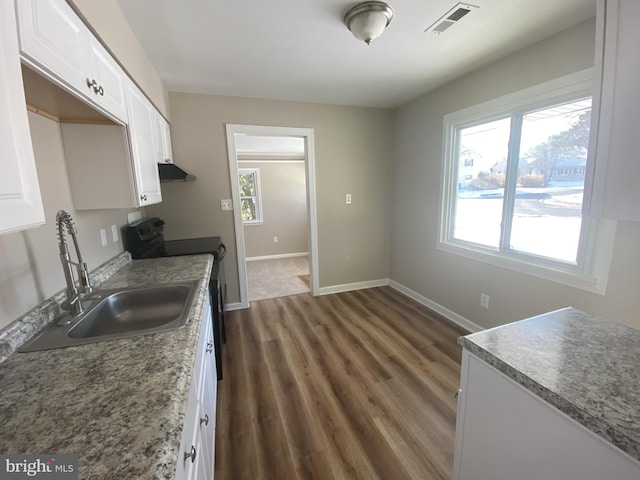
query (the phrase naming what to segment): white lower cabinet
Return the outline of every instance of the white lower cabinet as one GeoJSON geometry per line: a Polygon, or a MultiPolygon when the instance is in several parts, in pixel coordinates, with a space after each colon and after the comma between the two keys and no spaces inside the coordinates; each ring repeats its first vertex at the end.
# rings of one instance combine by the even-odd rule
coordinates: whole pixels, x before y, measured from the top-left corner
{"type": "Polygon", "coordinates": [[[215,358],[211,311],[208,295],[203,316],[202,325],[194,367],[181,444],[176,473],[176,480],[210,480],[214,478],[215,442],[216,401],[217,387],[217,378],[215,374],[215,358]]]}
{"type": "Polygon", "coordinates": [[[604,479],[635,480],[640,479],[640,463],[517,383],[466,350],[463,351],[461,386],[458,404],[454,466],[454,480],[537,480],[546,479],[569,480],[600,480],[604,479]]]}

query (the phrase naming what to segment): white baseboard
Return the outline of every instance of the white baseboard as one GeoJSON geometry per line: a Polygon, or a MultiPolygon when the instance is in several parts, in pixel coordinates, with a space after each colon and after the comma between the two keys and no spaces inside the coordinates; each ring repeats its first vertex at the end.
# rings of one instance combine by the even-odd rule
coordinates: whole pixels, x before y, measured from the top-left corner
{"type": "Polygon", "coordinates": [[[433,310],[447,319],[472,333],[486,329],[441,305],[393,280],[388,283],[391,287],[416,301],[421,304],[433,310]]]}
{"type": "Polygon", "coordinates": [[[314,294],[319,296],[323,295],[346,292],[349,291],[385,286],[389,285],[389,279],[381,279],[375,280],[362,282],[358,282],[347,284],[337,285],[326,287],[320,287],[314,294]]]}
{"type": "MultiPolygon", "coordinates": [[[[445,307],[393,280],[387,279],[380,279],[369,281],[352,283],[319,288],[314,294],[318,296],[384,286],[389,286],[437,313],[453,323],[472,333],[486,329],[445,307]]],[[[226,304],[226,311],[238,310],[244,308],[241,302],[226,304]]]]}
{"type": "Polygon", "coordinates": [[[300,252],[296,253],[281,254],[261,256],[247,257],[246,256],[245,261],[269,260],[274,259],[288,258],[308,256],[308,252],[300,252]]]}
{"type": "Polygon", "coordinates": [[[237,303],[226,304],[225,307],[225,311],[239,310],[240,309],[244,308],[241,302],[235,302],[237,303]]]}

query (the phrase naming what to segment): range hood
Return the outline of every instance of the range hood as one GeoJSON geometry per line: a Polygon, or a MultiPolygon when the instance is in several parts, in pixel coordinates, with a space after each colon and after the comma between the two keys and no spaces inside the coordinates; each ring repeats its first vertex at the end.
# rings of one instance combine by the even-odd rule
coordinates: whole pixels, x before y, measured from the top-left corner
{"type": "Polygon", "coordinates": [[[160,163],[158,165],[160,182],[184,182],[191,181],[195,180],[195,176],[188,173],[176,165],[172,163],[160,163]]]}

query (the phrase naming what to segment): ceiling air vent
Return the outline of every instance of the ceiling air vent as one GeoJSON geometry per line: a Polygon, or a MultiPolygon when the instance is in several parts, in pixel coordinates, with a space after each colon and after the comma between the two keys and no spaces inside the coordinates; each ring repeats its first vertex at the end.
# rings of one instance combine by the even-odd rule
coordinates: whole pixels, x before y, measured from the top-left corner
{"type": "Polygon", "coordinates": [[[452,26],[474,9],[479,8],[476,6],[463,3],[459,3],[441,17],[433,24],[425,30],[425,32],[430,31],[434,33],[439,34],[443,32],[452,26]]]}

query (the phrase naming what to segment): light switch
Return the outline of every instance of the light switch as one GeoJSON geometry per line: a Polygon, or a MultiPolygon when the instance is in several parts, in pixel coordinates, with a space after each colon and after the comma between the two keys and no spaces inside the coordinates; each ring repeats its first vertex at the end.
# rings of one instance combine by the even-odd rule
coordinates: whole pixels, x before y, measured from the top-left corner
{"type": "Polygon", "coordinates": [[[221,204],[221,210],[224,211],[229,211],[233,210],[232,204],[232,200],[230,199],[222,199],[220,200],[221,204]]]}
{"type": "Polygon", "coordinates": [[[352,195],[350,194],[346,194],[346,204],[350,205],[352,202],[352,195]]]}
{"type": "Polygon", "coordinates": [[[106,230],[104,229],[100,229],[100,234],[101,244],[104,248],[107,244],[107,239],[106,230]]]}
{"type": "Polygon", "coordinates": [[[112,239],[115,244],[118,240],[118,230],[116,225],[111,225],[112,239]]]}

